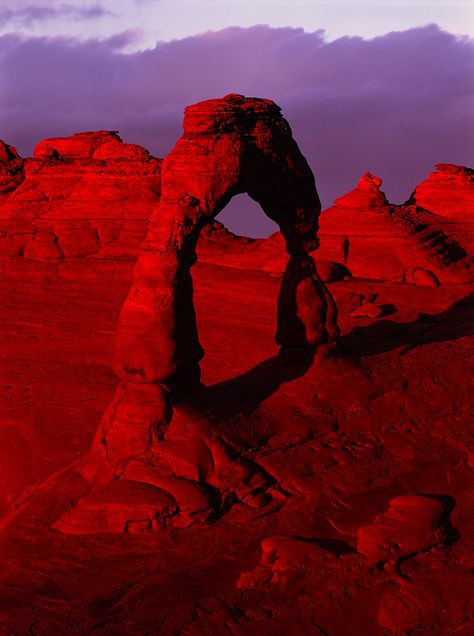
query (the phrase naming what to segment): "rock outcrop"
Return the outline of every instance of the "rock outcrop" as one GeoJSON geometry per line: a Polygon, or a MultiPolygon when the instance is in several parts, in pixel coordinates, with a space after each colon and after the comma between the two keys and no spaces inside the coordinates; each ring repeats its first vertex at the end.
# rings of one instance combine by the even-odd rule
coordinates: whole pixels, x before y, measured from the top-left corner
{"type": "Polygon", "coordinates": [[[440,229],[459,244],[467,253],[474,254],[474,170],[467,167],[450,164],[436,164],[437,171],[431,173],[428,178],[417,186],[408,201],[406,205],[415,205],[417,209],[427,210],[436,215],[436,221],[440,229]]]}
{"type": "Polygon", "coordinates": [[[206,101],[186,109],[183,135],[163,164],[161,201],[150,222],[150,228],[136,265],[133,286],[120,316],[115,371],[125,381],[146,383],[167,381],[177,374],[194,369],[203,353],[198,341],[192,297],[192,284],[189,271],[196,258],[196,246],[200,231],[223,209],[232,196],[245,191],[260,204],[264,212],[280,226],[290,259],[283,282],[277,337],[279,344],[318,344],[333,339],[336,332],[334,303],[315,272],[313,259],[307,255],[318,245],[316,234],[320,205],[311,170],[292,137],[290,129],[276,105],[268,100],[243,98],[239,95],[230,95],[223,99],[206,101]]]}
{"type": "MultiPolygon", "coordinates": [[[[0,143],[0,267],[10,273],[37,276],[60,276],[71,279],[97,278],[110,279],[118,275],[131,280],[134,263],[146,234],[148,221],[160,204],[162,160],[154,158],[140,146],[124,143],[115,131],[98,131],[77,134],[70,137],[46,139],[37,145],[32,159],[21,159],[13,147],[0,143]]],[[[404,206],[391,205],[380,188],[382,180],[368,172],[362,176],[356,188],[339,198],[320,217],[320,248],[317,254],[317,272],[325,283],[351,276],[396,281],[425,285],[472,280],[472,254],[474,250],[474,224],[472,220],[473,170],[459,166],[438,163],[438,170],[419,186],[404,206]]],[[[250,239],[235,236],[208,215],[197,249],[200,261],[240,268],[282,273],[286,268],[285,237],[279,232],[265,239],[250,239]]],[[[249,196],[258,197],[258,187],[247,174],[249,196]]],[[[226,170],[226,149],[222,143],[219,170],[226,170]]],[[[186,127],[200,126],[195,115],[188,113],[186,127]]],[[[273,180],[271,187],[277,195],[281,186],[273,180]]]]}
{"type": "Polygon", "coordinates": [[[359,529],[357,539],[357,549],[372,563],[391,561],[395,562],[408,556],[435,546],[443,545],[446,539],[446,534],[442,521],[445,506],[440,498],[411,495],[403,495],[392,500],[388,510],[377,518],[369,525],[359,529]]]}
{"type": "Polygon", "coordinates": [[[27,259],[54,259],[60,264],[67,259],[135,260],[146,231],[146,224],[159,201],[161,162],[138,145],[123,143],[116,132],[99,131],[76,134],[71,137],[47,139],[37,145],[32,159],[21,160],[15,151],[4,144],[0,148],[3,183],[2,194],[7,193],[0,201],[0,257],[23,256],[27,259]]]}
{"type": "Polygon", "coordinates": [[[17,188],[22,182],[24,178],[23,166],[24,162],[14,147],[7,144],[0,140],[0,205],[2,204],[8,194],[17,188]]]}
{"type": "Polygon", "coordinates": [[[436,214],[457,221],[473,221],[474,207],[474,170],[466,167],[450,164],[438,163],[436,167],[437,171],[432,172],[427,179],[418,185],[409,199],[408,204],[419,206],[436,214]]]}
{"type": "Polygon", "coordinates": [[[336,207],[362,210],[388,207],[389,203],[385,195],[380,189],[383,180],[367,171],[360,179],[356,188],[335,200],[334,204],[336,207]]]}
{"type": "MultiPolygon", "coordinates": [[[[382,196],[378,179],[366,177],[360,188],[337,202],[335,217],[351,223],[334,235],[338,241],[350,240],[347,253],[316,262],[320,278],[340,279],[329,287],[338,305],[341,347],[288,346],[321,341],[332,323],[320,321],[323,291],[307,254],[315,228],[306,233],[303,220],[317,217],[314,183],[273,104],[234,97],[193,108],[191,123],[164,169],[164,197],[151,205],[154,221],[138,262],[135,284],[120,334],[118,364],[131,365],[120,383],[111,370],[117,320],[131,285],[139,244],[124,253],[67,256],[60,209],[74,195],[60,196],[61,178],[68,189],[67,169],[77,171],[78,185],[94,178],[105,186],[105,171],[112,171],[112,192],[130,192],[121,203],[109,196],[112,213],[103,223],[99,237],[134,210],[153,159],[93,159],[99,151],[110,157],[109,143],[84,145],[83,137],[68,150],[58,140],[41,146],[48,157],[23,160],[6,146],[0,166],[9,190],[0,201],[0,216],[17,191],[26,190],[28,166],[38,166],[43,179],[51,170],[51,193],[42,210],[27,202],[28,215],[15,220],[30,228],[46,220],[55,200],[57,218],[18,255],[1,259],[7,274],[1,276],[0,434],[1,634],[49,633],[120,634],[242,633],[255,634],[467,634],[473,616],[474,518],[472,503],[472,416],[474,397],[470,383],[474,332],[472,284],[444,284],[464,260],[440,265],[442,258],[431,255],[414,237],[432,232],[431,218],[449,239],[463,224],[411,204],[394,209],[382,196]],[[213,179],[224,190],[230,165],[240,186],[249,171],[284,202],[279,183],[302,183],[305,196],[290,235],[290,261],[280,288],[288,257],[282,232],[262,241],[236,237],[213,220],[213,179]],[[376,278],[348,277],[348,266],[365,268],[376,278]],[[383,277],[404,271],[404,283],[384,282],[383,277]],[[278,304],[279,336],[286,346],[277,349],[274,339],[278,304]],[[201,222],[197,264],[189,271],[201,222]],[[112,276],[84,279],[85,274],[108,270],[112,276]],[[136,189],[126,190],[129,168],[136,189]],[[173,297],[189,310],[180,316],[173,297]],[[207,354],[199,361],[199,341],[207,354]],[[289,157],[298,173],[287,169],[289,157]],[[134,311],[142,331],[134,328],[134,311]],[[154,383],[151,371],[164,380],[154,383]],[[252,162],[257,144],[259,161],[252,162]]],[[[109,205],[92,186],[84,220],[94,226],[109,205]]],[[[290,205],[279,209],[281,224],[292,215],[290,205]]],[[[81,244],[72,228],[70,245],[81,244]]]]}
{"type": "Polygon", "coordinates": [[[473,279],[472,257],[452,233],[452,228],[446,226],[443,218],[433,212],[420,208],[413,204],[401,206],[391,205],[380,190],[381,180],[367,172],[360,180],[356,188],[336,201],[333,206],[323,212],[320,218],[320,229],[319,234],[321,243],[318,258],[339,262],[346,266],[353,276],[374,279],[413,282],[423,279],[413,274],[419,269],[429,273],[424,277],[443,282],[467,282],[473,279]]]}
{"type": "MultiPolygon", "coordinates": [[[[311,171],[277,105],[268,100],[230,95],[187,107],[184,120],[184,134],[162,164],[161,201],[154,211],[136,263],[132,287],[120,313],[116,341],[115,370],[121,382],[101,422],[92,451],[81,470],[90,482],[91,495],[83,491],[78,504],[56,520],[56,527],[68,532],[126,531],[129,521],[154,528],[154,518],[175,516],[183,496],[183,481],[205,490],[194,510],[185,512],[188,520],[202,512],[206,518],[235,501],[262,499],[262,505],[271,504],[275,497],[260,497],[273,486],[273,479],[253,463],[240,457],[217,433],[199,409],[182,405],[191,393],[196,401],[201,392],[199,362],[204,353],[198,337],[190,270],[196,259],[196,245],[202,228],[210,223],[236,193],[246,192],[259,203],[266,214],[279,224],[288,256],[278,299],[276,341],[286,351],[295,347],[296,355],[335,340],[339,336],[335,303],[317,273],[311,253],[318,245],[317,232],[320,203],[311,171]],[[129,501],[136,490],[140,503],[136,516],[129,510],[120,512],[120,483],[108,488],[107,482],[122,477],[129,501]],[[137,486],[136,479],[147,484],[145,488],[137,486]],[[212,489],[222,495],[211,497],[212,489]]],[[[65,147],[54,140],[40,147],[39,153],[57,161],[56,152],[66,153],[65,147]]],[[[80,157],[86,151],[81,137],[70,147],[71,156],[80,157]]],[[[90,151],[94,156],[103,146],[95,147],[95,139],[90,151]]],[[[56,244],[49,239],[48,248],[56,244]]]]}
{"type": "MultiPolygon", "coordinates": [[[[326,283],[352,275],[363,278],[404,282],[425,286],[437,285],[441,282],[468,282],[473,279],[472,240],[474,222],[456,222],[419,207],[413,203],[400,206],[391,205],[380,188],[382,180],[367,172],[361,178],[356,188],[336,200],[333,206],[322,212],[319,223],[320,247],[315,255],[319,274],[326,283]]],[[[283,272],[287,263],[282,252],[283,238],[278,232],[265,239],[241,239],[232,235],[221,226],[214,225],[207,231],[207,241],[201,241],[198,247],[199,258],[207,262],[213,262],[246,269],[259,269],[276,273],[283,272]]]]}

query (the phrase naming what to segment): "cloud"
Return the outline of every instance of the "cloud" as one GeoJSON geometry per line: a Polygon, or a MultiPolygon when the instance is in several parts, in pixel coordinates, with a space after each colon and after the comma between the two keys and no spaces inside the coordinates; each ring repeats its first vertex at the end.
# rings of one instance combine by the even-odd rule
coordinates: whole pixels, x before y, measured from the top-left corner
{"type": "Polygon", "coordinates": [[[93,4],[81,7],[69,3],[65,3],[55,6],[50,4],[32,4],[24,6],[16,6],[13,8],[6,7],[0,8],[0,28],[10,25],[19,27],[24,26],[29,26],[35,23],[40,22],[62,19],[85,20],[91,20],[113,14],[99,4],[93,4]]]}
{"type": "MultiPolygon", "coordinates": [[[[161,157],[168,153],[181,133],[183,108],[189,103],[234,92],[271,98],[281,105],[300,146],[315,172],[319,192],[325,206],[354,186],[361,174],[367,169],[383,178],[385,191],[393,202],[403,202],[437,162],[472,163],[474,142],[472,121],[473,103],[473,41],[451,35],[432,25],[402,32],[395,32],[370,40],[350,36],[326,43],[323,32],[307,33],[300,29],[266,27],[232,28],[174,41],[157,43],[154,49],[128,54],[120,50],[133,35],[120,35],[106,41],[66,39],[22,38],[10,34],[0,39],[0,137],[17,146],[23,154],[30,154],[35,143],[44,137],[70,134],[83,130],[118,129],[126,140],[139,143],[161,157]]],[[[264,232],[263,214],[250,229],[255,233],[264,232]]],[[[248,231],[245,218],[235,228],[248,231]]]]}

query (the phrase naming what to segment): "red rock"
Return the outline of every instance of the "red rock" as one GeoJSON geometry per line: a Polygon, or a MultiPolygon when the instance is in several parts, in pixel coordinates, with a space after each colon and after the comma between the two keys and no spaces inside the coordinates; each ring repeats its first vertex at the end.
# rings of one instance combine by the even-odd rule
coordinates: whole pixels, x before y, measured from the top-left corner
{"type": "Polygon", "coordinates": [[[7,144],[0,139],[0,206],[4,196],[8,194],[20,185],[24,178],[23,165],[23,161],[14,147],[7,144]]]}
{"type": "Polygon", "coordinates": [[[431,271],[421,268],[417,268],[411,271],[407,271],[405,275],[405,280],[419,286],[431,287],[435,287],[440,284],[438,278],[431,271]]]}
{"type": "Polygon", "coordinates": [[[243,589],[270,583],[278,585],[283,585],[293,582],[305,573],[313,573],[326,568],[334,567],[338,559],[336,555],[325,549],[319,544],[317,540],[305,539],[301,537],[285,536],[273,536],[264,540],[261,545],[262,553],[260,564],[255,571],[242,574],[236,586],[243,589]]]}
{"type": "MultiPolygon", "coordinates": [[[[200,392],[198,363],[203,354],[197,334],[190,269],[194,263],[196,243],[202,226],[216,215],[234,192],[247,189],[280,224],[289,256],[278,299],[276,341],[284,347],[308,347],[310,358],[314,347],[338,339],[336,304],[318,275],[309,251],[317,245],[316,228],[320,206],[312,173],[291,136],[290,128],[273,102],[233,95],[189,107],[186,111],[183,136],[163,164],[161,201],[150,221],[150,226],[135,267],[133,285],[123,306],[118,325],[115,367],[122,381],[104,415],[91,452],[80,471],[91,490],[71,509],[66,508],[53,524],[67,533],[128,531],[131,522],[137,531],[152,529],[156,516],[153,492],[150,510],[142,510],[140,493],[137,513],[133,515],[133,487],[124,480],[125,496],[120,496],[121,481],[109,487],[104,482],[126,475],[142,476],[150,492],[150,477],[170,488],[169,497],[178,502],[183,483],[192,482],[196,501],[176,522],[182,527],[219,513],[239,501],[243,506],[240,518],[256,515],[261,508],[277,509],[286,495],[273,488],[273,479],[254,463],[242,457],[213,428],[210,421],[195,408],[183,409],[178,404],[194,390],[200,392]],[[197,485],[203,483],[218,494],[210,508],[209,498],[203,503],[197,485]],[[156,480],[157,472],[173,474],[173,479],[156,480]]],[[[70,140],[51,140],[55,156],[47,161],[58,162],[62,157],[89,158],[106,133],[93,136],[81,135],[70,140]]],[[[47,250],[60,249],[54,232],[41,230],[25,248],[26,255],[52,257],[47,250]]],[[[99,234],[83,232],[84,241],[99,240],[99,234]]]]}
{"type": "Polygon", "coordinates": [[[440,163],[436,165],[436,171],[431,173],[428,178],[416,187],[408,202],[421,207],[433,213],[453,220],[474,222],[474,170],[458,165],[440,163]]]}
{"type": "Polygon", "coordinates": [[[356,308],[351,314],[352,316],[357,317],[364,317],[377,318],[383,315],[384,311],[382,306],[379,305],[372,302],[368,302],[370,303],[365,303],[356,308]]]}
{"type": "Polygon", "coordinates": [[[173,492],[173,497],[177,503],[177,515],[168,521],[172,525],[191,525],[195,521],[203,522],[214,515],[214,510],[212,494],[204,485],[194,481],[178,477],[170,472],[166,472],[161,468],[153,467],[148,462],[138,462],[128,463],[123,475],[124,478],[151,484],[169,493],[173,492]]]}
{"type": "Polygon", "coordinates": [[[337,326],[337,309],[332,297],[323,284],[317,273],[314,262],[312,258],[291,255],[284,273],[278,301],[276,342],[283,346],[294,347],[323,344],[337,340],[339,333],[337,326]]]}
{"type": "MultiPolygon", "coordinates": [[[[472,579],[465,569],[458,566],[428,555],[425,559],[420,558],[412,560],[413,566],[408,568],[410,578],[404,579],[400,578],[396,589],[389,589],[384,595],[381,600],[378,618],[380,626],[397,634],[408,633],[423,624],[439,626],[443,624],[455,623],[466,624],[466,630],[461,629],[461,633],[468,635],[471,630],[469,622],[461,618],[470,614],[474,608],[472,579]]],[[[436,627],[438,633],[443,631],[436,627]]],[[[447,632],[451,631],[448,626],[447,632]]]]}
{"type": "Polygon", "coordinates": [[[410,278],[405,273],[417,270],[429,270],[439,282],[467,282],[473,279],[473,257],[459,241],[461,228],[446,224],[443,218],[413,205],[398,206],[390,205],[379,188],[382,181],[367,173],[360,181],[356,189],[337,200],[334,205],[322,213],[320,219],[320,246],[318,257],[342,263],[354,276],[366,278],[399,281],[410,278]]]}
{"type": "MultiPolygon", "coordinates": [[[[305,365],[279,365],[273,340],[279,279],[267,272],[196,263],[193,274],[199,333],[206,355],[201,363],[204,387],[174,406],[174,415],[161,440],[156,434],[149,450],[135,461],[125,457],[127,449],[141,451],[139,441],[125,431],[122,452],[128,463],[113,481],[139,482],[160,489],[143,502],[141,488],[112,492],[104,483],[100,502],[79,507],[93,481],[84,459],[104,407],[113,397],[117,382],[110,370],[116,322],[131,276],[115,269],[118,265],[131,267],[131,261],[94,261],[110,271],[95,278],[45,281],[33,277],[48,261],[13,257],[8,264],[19,269],[14,277],[1,277],[1,350],[0,504],[3,508],[0,583],[4,605],[1,628],[8,633],[28,633],[33,606],[37,631],[62,634],[70,628],[72,615],[77,632],[128,633],[226,632],[227,625],[253,633],[351,633],[361,625],[364,634],[417,632],[449,633],[454,628],[468,630],[472,607],[472,550],[474,527],[469,466],[471,393],[469,385],[469,351],[472,344],[470,285],[446,285],[429,288],[353,279],[331,285],[339,307],[349,310],[364,301],[395,304],[399,312],[372,332],[371,318],[358,336],[352,332],[361,320],[341,314],[342,346],[337,355],[305,365]],[[357,532],[385,511],[402,486],[406,492],[447,493],[455,499],[451,523],[460,532],[447,543],[375,568],[355,549],[357,532]],[[83,480],[76,487],[62,468],[73,461],[83,480]],[[149,523],[157,511],[164,510],[169,497],[177,512],[149,523]],[[264,502],[279,487],[283,493],[275,509],[264,502]],[[222,451],[213,444],[211,431],[229,446],[222,451]],[[93,528],[114,531],[73,536],[93,528]],[[262,541],[273,544],[263,558],[262,541]],[[252,470],[242,472],[240,461],[245,459],[252,470]],[[180,475],[194,469],[195,480],[180,475]]],[[[60,268],[88,265],[85,258],[62,260],[60,268]]]]}
{"type": "Polygon", "coordinates": [[[385,195],[380,189],[382,180],[369,172],[366,172],[360,179],[356,188],[343,196],[335,200],[334,205],[338,207],[346,207],[365,210],[366,209],[384,207],[389,205],[385,195]]]}
{"type": "Polygon", "coordinates": [[[7,144],[4,141],[0,140],[0,164],[4,165],[17,160],[21,158],[17,151],[14,147],[7,144]]]}
{"type": "MultiPolygon", "coordinates": [[[[47,139],[39,143],[34,150],[34,157],[38,158],[71,159],[91,159],[96,151],[104,144],[121,146],[121,141],[116,131],[97,131],[92,133],[90,132],[79,133],[72,136],[64,138],[60,137],[47,139]]],[[[107,158],[115,158],[113,157],[104,157],[107,158]]]]}
{"type": "Polygon", "coordinates": [[[63,515],[53,526],[68,534],[95,534],[107,532],[123,532],[146,531],[165,526],[168,518],[177,512],[177,502],[164,491],[149,484],[122,479],[113,481],[101,488],[82,498],[79,503],[63,515]]]}
{"type": "Polygon", "coordinates": [[[96,435],[95,446],[100,450],[104,450],[107,458],[114,466],[125,466],[130,460],[142,455],[149,450],[154,435],[162,435],[171,417],[171,410],[167,396],[161,385],[134,383],[121,383],[117,390],[113,401],[109,406],[102,420],[101,425],[96,435]]]}
{"type": "Polygon", "coordinates": [[[43,231],[38,231],[28,243],[25,245],[24,256],[28,258],[47,259],[51,258],[54,259],[61,259],[63,256],[63,252],[59,246],[57,237],[53,232],[43,231]]]}
{"type": "Polygon", "coordinates": [[[102,247],[100,238],[96,227],[90,223],[72,222],[55,226],[58,233],[58,242],[61,247],[65,258],[77,258],[96,254],[102,247]]]}
{"type": "Polygon", "coordinates": [[[307,254],[316,245],[316,226],[320,205],[312,173],[291,136],[291,131],[276,105],[268,101],[232,95],[219,100],[209,100],[187,108],[184,121],[184,134],[163,164],[161,202],[151,219],[149,231],[135,268],[134,283],[120,316],[115,367],[116,373],[125,380],[139,382],[165,382],[184,372],[196,373],[202,350],[198,340],[192,296],[192,285],[189,270],[196,259],[195,250],[201,227],[217,215],[234,192],[247,191],[260,202],[264,211],[280,224],[290,257],[288,274],[283,282],[278,341],[282,344],[313,344],[333,339],[335,332],[335,307],[315,271],[307,254]],[[298,319],[307,327],[294,332],[292,324],[298,319]]]}
{"type": "Polygon", "coordinates": [[[357,548],[359,552],[367,557],[371,563],[397,560],[417,552],[436,546],[442,545],[446,539],[446,533],[440,522],[444,511],[444,505],[439,499],[413,495],[405,495],[393,499],[388,510],[377,518],[371,525],[362,528],[358,531],[357,542],[357,548]]]}
{"type": "MultiPolygon", "coordinates": [[[[392,206],[380,190],[381,180],[367,172],[354,190],[336,200],[332,207],[322,212],[320,219],[320,248],[314,255],[321,278],[325,282],[332,282],[342,276],[343,267],[347,275],[398,282],[406,281],[413,282],[413,270],[430,271],[438,282],[467,282],[473,280],[474,223],[447,223],[445,218],[416,207],[412,204],[403,206],[392,206]],[[326,263],[339,263],[339,274],[329,272],[326,263]]],[[[214,228],[208,232],[209,241],[201,241],[198,246],[198,255],[201,260],[247,269],[259,269],[276,273],[284,271],[286,260],[282,250],[284,243],[281,233],[276,233],[266,239],[242,240],[221,229],[214,228]],[[215,234],[218,241],[212,240],[215,234]]]]}
{"type": "MultiPolygon", "coordinates": [[[[322,236],[323,251],[332,239],[339,252],[313,265],[305,250],[289,258],[283,316],[298,343],[322,338],[318,315],[327,314],[331,303],[317,277],[342,276],[337,263],[354,266],[353,278],[333,281],[330,290],[338,305],[341,347],[277,349],[274,339],[278,293],[288,258],[281,233],[260,241],[236,237],[216,223],[203,228],[193,273],[193,308],[205,357],[199,362],[203,383],[198,385],[195,367],[165,383],[123,382],[118,386],[111,369],[118,316],[128,293],[146,221],[131,210],[147,187],[148,160],[131,159],[137,152],[111,138],[81,158],[50,151],[47,159],[17,160],[19,184],[0,201],[1,280],[0,487],[2,633],[69,633],[72,623],[77,633],[281,633],[469,633],[473,593],[474,516],[472,511],[470,349],[473,342],[471,285],[458,272],[466,256],[454,261],[456,244],[465,250],[468,225],[412,206],[337,207],[341,228],[322,236]],[[432,287],[384,282],[395,273],[397,279],[436,277],[442,284],[432,287]],[[71,191],[73,180],[82,181],[83,208],[71,191]],[[399,491],[434,495],[398,498],[399,491]],[[362,306],[364,319],[350,314],[362,306]],[[389,307],[389,320],[376,319],[389,307]],[[127,193],[121,204],[115,194],[127,193]]],[[[243,113],[249,120],[265,115],[268,102],[248,103],[232,95],[223,106],[231,132],[243,113]]],[[[216,142],[209,104],[192,121],[199,143],[216,142]]],[[[191,175],[180,204],[188,207],[196,196],[191,175]]],[[[142,324],[154,328],[159,306],[151,302],[150,321],[142,324]]],[[[136,304],[150,297],[138,286],[136,304]]],[[[139,272],[152,285],[149,267],[139,272]]],[[[379,200],[376,180],[369,196],[379,200]]],[[[185,165],[186,153],[172,157],[185,165]]],[[[177,355],[186,357],[187,340],[177,355]]],[[[231,152],[218,159],[224,166],[231,152]]]]}
{"type": "MultiPolygon", "coordinates": [[[[5,197],[0,206],[0,253],[6,256],[21,256],[28,241],[37,229],[55,234],[65,259],[87,257],[135,261],[146,232],[147,221],[159,202],[160,180],[160,164],[143,149],[132,144],[124,144],[115,132],[100,131],[95,133],[80,133],[71,137],[46,140],[38,145],[35,159],[23,161],[14,150],[4,144],[5,197]],[[21,229],[27,219],[31,219],[29,236],[21,229]],[[126,177],[123,170],[124,162],[127,166],[126,177]]],[[[472,279],[472,250],[474,246],[474,225],[468,221],[447,223],[447,218],[432,214],[414,206],[391,206],[380,189],[381,180],[367,172],[353,191],[337,199],[334,206],[322,214],[320,222],[321,249],[316,254],[320,278],[325,282],[340,280],[343,274],[394,281],[413,280],[412,271],[427,270],[440,282],[465,282],[472,279]]],[[[278,274],[284,271],[287,260],[282,236],[279,232],[266,239],[249,239],[234,236],[215,221],[201,236],[196,250],[200,260],[238,268],[268,271],[278,274]]],[[[85,265],[74,269],[89,279],[98,268],[89,261],[90,272],[85,265]]],[[[34,246],[31,252],[41,254],[34,246]]]]}
{"type": "MultiPolygon", "coordinates": [[[[65,259],[86,257],[135,260],[146,232],[147,222],[159,201],[161,161],[150,156],[146,150],[133,144],[124,144],[116,132],[101,131],[76,134],[72,137],[48,139],[40,143],[35,150],[35,158],[22,161],[11,150],[2,152],[9,161],[0,169],[4,174],[6,196],[0,200],[0,228],[5,234],[0,240],[0,252],[9,255],[22,255],[22,248],[16,248],[18,231],[29,221],[31,235],[37,231],[54,233],[57,237],[57,245],[65,259]]],[[[36,258],[41,258],[41,252],[34,246],[27,248],[27,254],[33,253],[36,258]]],[[[60,256],[57,249],[55,258],[60,256]]]]}
{"type": "MultiPolygon", "coordinates": [[[[280,274],[284,272],[287,265],[288,259],[285,249],[285,243],[281,233],[277,232],[265,239],[252,239],[245,237],[236,236],[230,232],[221,224],[215,221],[203,230],[196,250],[199,261],[218,264],[240,269],[259,270],[280,274]]],[[[349,270],[340,263],[319,259],[317,251],[312,254],[316,261],[316,267],[318,275],[324,283],[334,282],[342,279],[350,274],[349,270]]]]}
{"type": "Polygon", "coordinates": [[[351,275],[348,269],[340,263],[318,259],[317,262],[317,272],[323,282],[330,283],[343,280],[347,280],[351,278],[351,275]]]}

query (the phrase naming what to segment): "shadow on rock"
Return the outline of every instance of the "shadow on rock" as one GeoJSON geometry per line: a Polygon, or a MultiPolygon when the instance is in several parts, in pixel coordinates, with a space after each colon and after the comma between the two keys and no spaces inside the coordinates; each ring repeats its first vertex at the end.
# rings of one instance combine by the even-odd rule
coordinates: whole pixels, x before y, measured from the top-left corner
{"type": "Polygon", "coordinates": [[[430,314],[420,313],[415,321],[404,323],[400,323],[390,320],[379,320],[365,327],[355,327],[352,332],[344,336],[340,339],[337,356],[343,358],[362,357],[386,353],[405,346],[403,354],[418,346],[457,339],[474,334],[474,294],[470,294],[466,297],[455,303],[444,312],[437,314],[430,314]]]}
{"type": "Polygon", "coordinates": [[[226,418],[255,411],[261,403],[277,392],[281,385],[292,381],[304,375],[313,365],[317,349],[313,347],[304,347],[286,348],[282,347],[277,355],[260,363],[248,371],[235,377],[208,387],[202,386],[196,391],[192,397],[187,396],[187,402],[198,408],[203,407],[215,417],[226,418]]]}
{"type": "Polygon", "coordinates": [[[423,493],[423,496],[439,501],[443,504],[444,508],[440,521],[440,525],[445,529],[446,537],[445,548],[457,542],[461,537],[460,531],[451,524],[451,515],[456,505],[456,499],[450,495],[438,494],[429,494],[423,493]]]}

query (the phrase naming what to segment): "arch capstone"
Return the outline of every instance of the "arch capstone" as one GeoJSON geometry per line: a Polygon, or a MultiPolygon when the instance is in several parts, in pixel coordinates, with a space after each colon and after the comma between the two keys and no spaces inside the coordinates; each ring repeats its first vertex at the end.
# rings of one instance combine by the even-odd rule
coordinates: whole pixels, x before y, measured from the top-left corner
{"type": "Polygon", "coordinates": [[[317,230],[321,206],[311,169],[292,136],[291,130],[277,105],[269,100],[230,94],[221,99],[211,99],[185,108],[183,135],[163,162],[161,203],[154,213],[135,268],[133,284],[120,315],[114,369],[123,382],[169,384],[184,376],[190,384],[199,379],[199,362],[204,353],[199,342],[193,300],[193,291],[190,270],[196,259],[196,245],[201,229],[220,213],[235,194],[246,193],[259,203],[264,213],[279,225],[289,256],[278,303],[276,341],[283,346],[314,346],[337,339],[336,309],[331,296],[318,276],[314,262],[308,253],[318,247],[317,230]]]}

